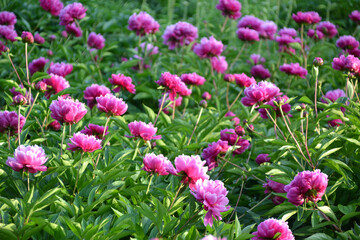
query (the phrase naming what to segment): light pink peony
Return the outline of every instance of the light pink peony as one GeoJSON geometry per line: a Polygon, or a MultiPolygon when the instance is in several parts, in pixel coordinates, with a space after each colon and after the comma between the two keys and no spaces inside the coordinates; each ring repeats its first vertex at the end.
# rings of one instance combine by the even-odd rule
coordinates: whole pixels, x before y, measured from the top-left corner
{"type": "Polygon", "coordinates": [[[258,225],[257,230],[256,232],[252,233],[252,234],[256,236],[251,239],[254,240],[274,239],[275,235],[279,233],[281,234],[275,239],[278,240],[295,240],[295,238],[292,233],[287,223],[281,220],[273,219],[275,218],[271,218],[264,221],[258,225]]]}
{"type": "Polygon", "coordinates": [[[267,69],[261,64],[257,64],[259,65],[255,65],[251,68],[250,72],[253,77],[258,78],[263,80],[269,78],[271,78],[271,74],[268,69],[267,69]]]}
{"type": "Polygon", "coordinates": [[[252,77],[249,77],[244,73],[240,74],[234,74],[235,80],[237,85],[239,85],[241,87],[248,87],[252,85],[252,84],[256,84],[256,80],[252,77]]]}
{"type": "Polygon", "coordinates": [[[4,11],[0,12],[0,25],[8,26],[9,28],[14,29],[14,25],[16,24],[17,20],[16,15],[12,12],[7,11],[4,11]]]}
{"type": "Polygon", "coordinates": [[[206,37],[202,38],[200,43],[195,45],[193,49],[194,53],[198,55],[201,58],[210,58],[216,56],[220,56],[223,51],[223,43],[220,41],[218,41],[212,36],[208,38],[210,39],[204,38],[206,37]]]}
{"type": "Polygon", "coordinates": [[[128,106],[121,98],[119,99],[114,96],[111,94],[105,94],[107,95],[103,96],[96,97],[97,105],[98,109],[102,112],[108,113],[106,114],[108,115],[112,115],[119,116],[125,114],[128,108],[128,106]]]}
{"type": "Polygon", "coordinates": [[[112,73],[111,78],[108,79],[111,84],[115,86],[116,87],[112,90],[115,92],[119,92],[122,89],[124,89],[133,94],[137,93],[136,92],[135,86],[132,84],[132,80],[131,77],[126,76],[123,74],[113,74],[112,73]]]}
{"type": "Polygon", "coordinates": [[[87,87],[84,91],[84,99],[87,100],[87,106],[91,109],[96,105],[97,101],[96,102],[96,97],[104,96],[107,94],[111,94],[111,93],[110,89],[103,85],[93,84],[91,86],[87,87]]]}
{"type": "Polygon", "coordinates": [[[50,97],[50,96],[58,93],[65,89],[70,87],[70,85],[68,81],[64,78],[62,77],[51,73],[50,76],[51,77],[47,79],[43,79],[42,82],[43,82],[47,85],[47,89],[45,92],[45,96],[48,100],[50,97]]]}
{"type": "Polygon", "coordinates": [[[295,19],[293,20],[299,24],[314,24],[320,22],[322,18],[320,17],[318,13],[313,11],[305,12],[300,12],[300,11],[295,14],[292,14],[292,18],[295,19]]]}
{"type": "Polygon", "coordinates": [[[55,63],[51,62],[48,70],[46,71],[50,74],[52,73],[60,76],[65,77],[72,72],[73,68],[72,64],[67,64],[63,62],[59,63],[55,63]]]}
{"type": "Polygon", "coordinates": [[[47,160],[46,154],[42,148],[36,145],[32,146],[28,146],[20,145],[21,146],[17,147],[14,153],[14,158],[8,157],[8,160],[6,161],[6,165],[10,166],[14,171],[19,171],[23,169],[28,172],[31,173],[35,173],[39,171],[46,171],[47,167],[46,166],[42,166],[47,160]]]}
{"type": "Polygon", "coordinates": [[[180,77],[183,82],[190,85],[203,85],[206,80],[205,78],[201,76],[194,72],[195,73],[182,74],[181,77],[180,77]]]}
{"type": "Polygon", "coordinates": [[[87,127],[86,125],[84,129],[79,132],[82,133],[86,135],[93,136],[97,139],[103,139],[103,136],[105,136],[110,133],[108,131],[108,127],[107,125],[106,130],[104,134],[105,127],[89,123],[87,127]]]}
{"type": "Polygon", "coordinates": [[[128,124],[128,126],[130,131],[133,136],[125,136],[132,138],[132,137],[137,138],[141,138],[145,141],[161,139],[161,136],[159,135],[155,136],[157,129],[158,128],[154,127],[152,123],[147,124],[143,122],[139,121],[135,121],[128,124]]]}
{"type": "Polygon", "coordinates": [[[348,49],[355,49],[359,47],[359,43],[353,36],[347,35],[345,36],[341,36],[336,42],[336,46],[340,48],[345,50],[348,49]]]}
{"type": "Polygon", "coordinates": [[[71,138],[70,139],[71,143],[68,143],[69,147],[67,150],[74,151],[80,150],[84,152],[93,152],[96,150],[101,149],[101,140],[96,139],[94,136],[90,136],[79,132],[80,133],[74,133],[73,137],[71,138]]]}
{"type": "Polygon", "coordinates": [[[316,202],[320,200],[324,194],[326,190],[328,183],[328,176],[318,169],[314,171],[305,171],[301,172],[293,179],[291,183],[285,186],[285,190],[287,194],[288,201],[296,206],[299,206],[308,201],[316,202]]]}
{"type": "Polygon", "coordinates": [[[135,13],[129,17],[128,24],[128,29],[132,31],[136,31],[136,35],[143,36],[147,34],[153,34],[160,30],[159,29],[160,26],[157,21],[153,20],[155,19],[147,13],[145,12],[141,12],[138,14],[135,13]]]}
{"type": "Polygon", "coordinates": [[[225,57],[223,56],[218,56],[216,57],[212,57],[211,59],[211,63],[212,67],[215,71],[219,73],[223,73],[227,70],[228,66],[228,64],[225,57]]]}
{"type": "Polygon", "coordinates": [[[16,41],[16,37],[18,37],[18,36],[15,30],[8,26],[2,25],[0,25],[0,37],[1,37],[8,40],[12,42],[15,42],[16,41]]]}
{"type": "Polygon", "coordinates": [[[280,67],[280,71],[284,72],[289,75],[293,75],[298,76],[301,78],[305,78],[308,73],[306,69],[300,66],[299,63],[291,63],[289,64],[284,64],[281,66],[280,67]]]}
{"type": "Polygon", "coordinates": [[[52,113],[51,112],[51,117],[56,120],[60,122],[71,124],[77,123],[78,122],[84,117],[87,112],[85,105],[77,100],[75,102],[73,99],[60,97],[59,95],[58,100],[53,100],[49,107],[52,113]]]}
{"type": "Polygon", "coordinates": [[[258,31],[248,28],[238,28],[237,32],[236,32],[239,39],[243,41],[251,42],[251,43],[255,41],[259,41],[259,35],[258,31]]]}
{"type": "Polygon", "coordinates": [[[247,15],[240,19],[240,21],[238,23],[237,28],[247,28],[252,29],[258,32],[259,31],[260,31],[261,26],[263,23],[263,21],[251,15],[247,15]]]}
{"type": "Polygon", "coordinates": [[[222,181],[216,180],[199,179],[196,183],[195,187],[190,191],[192,195],[196,198],[196,200],[204,205],[204,209],[209,212],[207,212],[204,219],[204,226],[210,225],[211,228],[213,224],[213,216],[217,220],[222,220],[221,212],[225,212],[231,208],[228,205],[229,201],[226,196],[228,192],[224,185],[222,181]]]}
{"type": "Polygon", "coordinates": [[[80,20],[86,16],[86,13],[87,9],[80,3],[76,2],[71,4],[70,4],[65,7],[61,10],[59,15],[60,21],[60,25],[66,26],[67,25],[73,23],[76,19],[79,20],[80,20]]]}
{"type": "Polygon", "coordinates": [[[194,41],[198,38],[198,31],[196,27],[189,23],[185,22],[178,22],[178,23],[168,26],[167,27],[162,37],[165,41],[163,43],[169,46],[169,49],[173,49],[181,46],[188,45],[194,41]]]}
{"type": "Polygon", "coordinates": [[[216,6],[217,9],[221,11],[223,16],[229,17],[231,19],[237,19],[241,17],[241,11],[240,13],[241,7],[242,7],[240,2],[237,0],[219,0],[219,2],[216,6]]]}
{"type": "Polygon", "coordinates": [[[251,106],[258,103],[262,102],[266,102],[279,95],[280,95],[280,89],[274,84],[270,82],[262,81],[256,84],[252,84],[250,87],[246,88],[244,92],[245,96],[241,100],[242,103],[246,106],[251,106]]]}
{"type": "Polygon", "coordinates": [[[32,75],[36,72],[44,71],[44,70],[46,63],[50,60],[43,57],[39,57],[41,58],[35,59],[31,62],[30,61],[29,68],[30,74],[32,75]]]}
{"type": "Polygon", "coordinates": [[[201,239],[202,240],[227,240],[227,238],[223,237],[225,238],[218,237],[220,238],[218,238],[212,235],[208,235],[201,239]]]}
{"type": "Polygon", "coordinates": [[[168,175],[169,173],[167,170],[168,165],[171,164],[169,160],[161,154],[160,155],[156,155],[152,153],[150,154],[146,154],[144,158],[143,159],[144,167],[141,169],[148,172],[155,173],[159,175],[168,175]]]}
{"type": "Polygon", "coordinates": [[[39,0],[40,4],[40,5],[44,10],[49,12],[54,16],[59,16],[60,12],[63,8],[63,3],[59,0],[39,0]]]}
{"type": "Polygon", "coordinates": [[[260,165],[265,162],[270,162],[271,158],[267,156],[270,154],[259,154],[256,158],[255,160],[258,165],[260,165]]]}
{"type": "Polygon", "coordinates": [[[323,34],[329,38],[332,38],[338,34],[338,32],[335,25],[328,21],[323,21],[318,24],[316,28],[317,30],[322,32],[323,34]]]}
{"type": "Polygon", "coordinates": [[[356,10],[354,10],[350,15],[349,13],[349,18],[353,21],[357,23],[359,23],[360,21],[360,11],[356,10]]]}
{"type": "MultiPolygon", "coordinates": [[[[11,135],[19,133],[18,132],[18,114],[14,111],[8,112],[10,111],[1,111],[0,114],[0,133],[5,133],[9,130],[11,135]]],[[[21,131],[25,123],[26,119],[20,113],[20,131],[21,131]]]]}
{"type": "Polygon", "coordinates": [[[88,37],[87,43],[90,48],[100,49],[104,48],[105,44],[105,38],[100,34],[96,34],[95,32],[91,32],[88,37]]]}
{"type": "Polygon", "coordinates": [[[83,32],[81,28],[78,27],[75,23],[71,23],[71,24],[66,25],[65,30],[67,34],[72,35],[78,38],[82,36],[83,32]]]}
{"type": "Polygon", "coordinates": [[[217,142],[214,142],[208,145],[208,147],[204,149],[201,155],[202,158],[205,159],[210,171],[211,170],[218,166],[217,157],[220,155],[224,156],[230,146],[229,146],[227,141],[218,140],[217,142]]]}
{"type": "Polygon", "coordinates": [[[168,72],[164,72],[166,73],[162,73],[160,78],[156,83],[161,86],[165,87],[169,92],[170,101],[171,99],[173,102],[177,94],[178,93],[183,96],[186,96],[191,94],[191,90],[187,88],[187,87],[184,82],[182,82],[180,78],[176,75],[171,74],[168,72]]]}
{"type": "MultiPolygon", "coordinates": [[[[268,179],[267,178],[267,183],[265,183],[264,182],[263,187],[266,188],[264,192],[266,194],[273,192],[278,193],[286,193],[286,191],[284,189],[285,185],[281,183],[273,181],[274,180],[268,179]]],[[[285,198],[278,196],[272,196],[271,198],[274,204],[277,205],[278,205],[284,202],[285,200],[285,198]]]]}

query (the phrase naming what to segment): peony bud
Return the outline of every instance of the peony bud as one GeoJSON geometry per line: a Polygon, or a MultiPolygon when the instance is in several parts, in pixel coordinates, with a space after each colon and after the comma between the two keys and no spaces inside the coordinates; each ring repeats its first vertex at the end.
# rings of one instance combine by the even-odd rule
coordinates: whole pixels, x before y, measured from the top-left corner
{"type": "Polygon", "coordinates": [[[315,57],[315,59],[313,61],[313,65],[316,67],[322,66],[324,63],[323,59],[319,57],[315,57]]]}
{"type": "Polygon", "coordinates": [[[199,104],[202,108],[207,108],[208,105],[206,100],[201,100],[199,104]]]}
{"type": "Polygon", "coordinates": [[[239,125],[235,127],[235,133],[240,136],[244,136],[245,134],[245,129],[241,126],[239,125]]]}
{"type": "Polygon", "coordinates": [[[29,32],[22,32],[22,33],[21,37],[23,42],[25,43],[29,43],[30,44],[34,43],[34,39],[33,35],[29,32]]]}

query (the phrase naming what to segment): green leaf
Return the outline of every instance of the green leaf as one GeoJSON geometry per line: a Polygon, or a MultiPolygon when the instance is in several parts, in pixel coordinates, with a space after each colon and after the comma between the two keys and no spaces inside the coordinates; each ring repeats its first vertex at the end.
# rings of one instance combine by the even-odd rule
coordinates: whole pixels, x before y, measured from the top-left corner
{"type": "Polygon", "coordinates": [[[153,110],[145,105],[144,103],[143,106],[146,112],[150,119],[150,122],[154,122],[156,116],[153,110]]]}
{"type": "Polygon", "coordinates": [[[336,222],[338,222],[338,220],[335,215],[331,208],[327,206],[318,206],[318,209],[322,212],[328,216],[333,220],[336,222]]]}
{"type": "Polygon", "coordinates": [[[313,101],[308,98],[307,96],[304,96],[300,98],[299,101],[300,102],[301,102],[313,105],[313,101]]]}
{"type": "Polygon", "coordinates": [[[335,152],[341,149],[343,147],[337,147],[339,148],[334,148],[323,153],[319,156],[319,160],[320,160],[325,157],[330,155],[335,152]]]}
{"type": "Polygon", "coordinates": [[[35,72],[32,76],[31,78],[31,82],[35,82],[40,80],[50,78],[50,75],[44,72],[35,72]]]}
{"type": "Polygon", "coordinates": [[[322,233],[317,233],[305,239],[306,240],[332,240],[335,239],[331,237],[326,234],[322,233]]]}

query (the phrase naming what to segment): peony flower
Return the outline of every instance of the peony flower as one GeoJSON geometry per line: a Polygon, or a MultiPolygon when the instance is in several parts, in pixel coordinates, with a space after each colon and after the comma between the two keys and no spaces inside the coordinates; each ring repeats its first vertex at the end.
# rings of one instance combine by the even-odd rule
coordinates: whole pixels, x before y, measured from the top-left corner
{"type": "Polygon", "coordinates": [[[274,38],[274,36],[277,31],[277,25],[272,21],[264,21],[260,26],[259,34],[261,37],[265,39],[269,39],[273,40],[274,38]]]}
{"type": "Polygon", "coordinates": [[[263,23],[263,21],[251,15],[247,15],[240,19],[240,21],[238,23],[237,28],[247,28],[252,29],[258,32],[259,31],[260,31],[261,26],[263,23]]]}
{"type": "Polygon", "coordinates": [[[0,133],[10,132],[10,136],[11,135],[17,134],[19,129],[18,129],[20,126],[20,131],[21,131],[25,123],[26,119],[20,113],[20,124],[18,127],[18,114],[14,111],[8,112],[10,111],[1,111],[0,114],[0,133]]]}
{"type": "Polygon", "coordinates": [[[59,0],[38,0],[40,1],[40,5],[44,10],[49,12],[54,16],[59,16],[60,12],[63,8],[63,3],[59,0]]]}
{"type": "Polygon", "coordinates": [[[247,41],[250,42],[259,41],[259,33],[255,30],[248,28],[238,28],[237,32],[236,32],[239,39],[243,41],[247,41]]]}
{"type": "Polygon", "coordinates": [[[338,58],[334,58],[332,63],[332,67],[336,70],[342,71],[346,71],[350,72],[354,74],[360,74],[360,60],[352,55],[348,55],[346,58],[344,55],[342,55],[338,58]]]}
{"type": "Polygon", "coordinates": [[[235,82],[235,78],[234,74],[225,74],[224,77],[224,81],[229,82],[235,82]]]}
{"type": "Polygon", "coordinates": [[[106,127],[106,131],[104,133],[105,127],[93,124],[90,123],[89,125],[79,132],[86,135],[93,136],[97,139],[103,139],[108,133],[109,135],[108,128],[109,127],[106,127]]]}
{"type": "Polygon", "coordinates": [[[157,129],[158,128],[154,127],[152,123],[147,124],[143,122],[139,121],[135,121],[128,124],[128,126],[130,131],[133,136],[127,136],[126,134],[126,137],[133,138],[131,137],[137,138],[141,138],[145,141],[161,139],[161,136],[159,135],[155,136],[157,129]]]}
{"type": "Polygon", "coordinates": [[[103,85],[93,84],[91,86],[87,87],[84,91],[84,99],[87,100],[87,106],[91,109],[96,105],[97,101],[96,102],[96,97],[104,96],[107,94],[111,94],[111,93],[110,89],[103,85]]]}
{"type": "Polygon", "coordinates": [[[260,165],[265,162],[270,162],[271,158],[267,156],[270,154],[259,154],[256,158],[255,160],[258,165],[260,165]]]}
{"type": "Polygon", "coordinates": [[[69,147],[67,150],[74,151],[80,150],[84,152],[93,152],[96,150],[101,149],[101,140],[96,139],[94,136],[90,136],[79,132],[80,133],[74,133],[73,137],[71,138],[70,139],[71,143],[68,143],[69,147]]]}
{"type": "Polygon", "coordinates": [[[251,63],[250,61],[246,61],[250,64],[254,64],[255,65],[265,63],[266,60],[259,54],[252,54],[250,55],[251,63]]]}
{"type": "Polygon", "coordinates": [[[223,141],[227,141],[229,145],[236,146],[238,147],[233,152],[234,155],[238,155],[241,154],[250,147],[250,144],[248,140],[244,139],[243,139],[239,136],[237,134],[234,129],[223,129],[220,134],[222,142],[223,141]]]}
{"type": "Polygon", "coordinates": [[[211,94],[207,92],[204,92],[202,95],[202,99],[206,100],[210,100],[211,98],[211,94]]]}
{"type": "Polygon", "coordinates": [[[308,73],[306,69],[300,66],[299,63],[291,63],[289,64],[284,64],[281,66],[280,67],[280,71],[284,72],[289,75],[299,76],[301,78],[305,78],[307,74],[308,73]]]}
{"type": "Polygon", "coordinates": [[[307,36],[315,40],[319,40],[323,39],[324,35],[321,31],[312,29],[309,29],[307,33],[307,36]]]}
{"type": "Polygon", "coordinates": [[[274,84],[270,82],[262,81],[256,84],[252,84],[250,87],[246,88],[244,92],[245,96],[241,100],[242,103],[246,106],[251,106],[257,103],[266,102],[270,101],[273,98],[279,95],[280,95],[280,89],[274,84]]]}
{"type": "Polygon", "coordinates": [[[208,235],[201,239],[202,240],[227,240],[227,238],[222,238],[220,237],[218,238],[212,235],[208,235]]]}
{"type": "Polygon", "coordinates": [[[264,221],[258,225],[257,230],[258,231],[251,233],[256,236],[251,239],[253,240],[276,239],[279,240],[295,240],[295,238],[292,233],[287,223],[281,220],[273,219],[275,218],[271,218],[264,221]],[[279,232],[280,236],[279,234],[278,237],[274,238],[279,232]]]}
{"type": "Polygon", "coordinates": [[[65,30],[61,32],[61,34],[63,38],[67,38],[68,36],[67,32],[65,30]]]}
{"type": "Polygon", "coordinates": [[[208,145],[208,147],[204,149],[201,155],[202,158],[205,159],[210,171],[211,170],[218,166],[217,158],[219,155],[223,155],[224,156],[230,146],[229,146],[227,141],[218,140],[217,142],[214,142],[208,145]]]}
{"type": "Polygon", "coordinates": [[[66,26],[67,25],[73,23],[76,19],[79,20],[83,19],[86,15],[86,13],[87,9],[80,3],[76,2],[71,4],[70,4],[65,7],[61,10],[59,15],[60,21],[60,25],[66,26]]]}
{"type": "MultiPolygon", "coordinates": [[[[284,189],[285,185],[284,184],[267,179],[267,183],[263,184],[263,187],[266,188],[264,192],[266,194],[273,192],[278,193],[286,193],[286,191],[284,189]]],[[[271,196],[272,200],[275,205],[278,205],[284,202],[285,200],[285,198],[278,196],[271,196]]]]}
{"type": "Polygon", "coordinates": [[[67,34],[72,35],[78,38],[82,36],[83,33],[81,28],[78,27],[75,23],[71,23],[71,24],[66,25],[65,30],[67,34]]]}
{"type": "Polygon", "coordinates": [[[221,220],[221,212],[225,212],[231,208],[228,205],[229,201],[226,196],[228,192],[225,187],[223,183],[219,180],[214,180],[201,179],[196,182],[195,188],[190,191],[192,195],[196,198],[196,200],[204,205],[204,209],[208,211],[205,216],[204,221],[204,226],[210,225],[211,228],[213,224],[213,216],[217,220],[221,220]]]}
{"type": "Polygon", "coordinates": [[[0,13],[0,25],[3,25],[8,27],[12,29],[14,29],[14,25],[16,24],[17,20],[16,15],[12,12],[7,11],[3,11],[1,12],[0,13]]]}
{"type": "Polygon", "coordinates": [[[47,85],[47,89],[45,92],[45,97],[48,99],[53,95],[58,93],[64,90],[65,89],[70,87],[70,85],[68,81],[64,78],[62,77],[51,73],[50,76],[51,77],[47,79],[43,79],[41,82],[45,83],[47,85]]]}
{"type": "Polygon", "coordinates": [[[169,160],[161,154],[160,155],[156,155],[152,153],[148,154],[147,153],[143,159],[144,167],[143,166],[142,170],[152,173],[155,173],[159,175],[168,175],[169,173],[167,170],[169,164],[171,164],[169,160]]]}
{"type": "Polygon", "coordinates": [[[237,115],[232,112],[230,111],[226,113],[225,116],[226,117],[235,117],[230,120],[233,121],[235,126],[240,124],[240,119],[235,116],[237,115]]]}
{"type": "Polygon", "coordinates": [[[328,183],[328,176],[317,169],[318,170],[312,171],[305,171],[301,172],[293,179],[291,183],[285,186],[285,190],[287,194],[288,201],[296,206],[302,205],[306,201],[310,201],[315,202],[320,201],[326,190],[328,183]]]}
{"type": "Polygon", "coordinates": [[[122,88],[133,94],[137,93],[136,92],[135,86],[132,84],[132,80],[131,77],[128,77],[122,74],[112,74],[111,78],[108,79],[110,83],[116,87],[116,88],[113,89],[114,92],[119,92],[122,88]]]}
{"type": "Polygon", "coordinates": [[[193,49],[194,53],[198,55],[201,58],[210,58],[216,56],[220,56],[223,51],[223,43],[220,41],[218,41],[212,36],[208,38],[210,39],[204,38],[206,37],[202,38],[200,43],[195,45],[193,49]]]}
{"type": "Polygon", "coordinates": [[[223,73],[227,70],[228,66],[228,64],[225,57],[223,56],[218,56],[216,57],[212,57],[211,59],[211,63],[212,67],[215,71],[219,73],[223,73]]]}
{"type": "Polygon", "coordinates": [[[328,21],[323,21],[318,24],[316,28],[317,30],[322,32],[323,34],[329,38],[332,38],[338,34],[338,32],[335,25],[328,21]]]}
{"type": "Polygon", "coordinates": [[[206,80],[205,78],[201,76],[194,72],[195,73],[182,74],[181,77],[180,77],[183,82],[190,85],[199,85],[197,86],[203,85],[206,80]]]}
{"type": "Polygon", "coordinates": [[[128,29],[132,31],[136,31],[136,35],[141,36],[143,36],[147,34],[153,34],[160,30],[159,29],[160,26],[157,21],[153,20],[155,19],[147,13],[145,12],[141,12],[138,14],[135,13],[129,17],[128,24],[128,29]]]}
{"type": "Polygon", "coordinates": [[[5,44],[1,41],[0,42],[0,55],[1,57],[2,53],[7,51],[8,49],[5,44]]]}
{"type": "Polygon", "coordinates": [[[221,11],[223,16],[229,17],[231,19],[237,19],[241,17],[241,11],[240,13],[241,7],[241,3],[237,0],[219,0],[219,2],[216,6],[217,9],[221,11]]]}
{"type": "Polygon", "coordinates": [[[105,44],[105,38],[100,34],[96,34],[95,32],[91,32],[88,37],[87,43],[90,48],[100,49],[104,48],[105,44]]]}
{"type": "Polygon", "coordinates": [[[287,35],[291,37],[296,37],[297,35],[297,31],[295,29],[291,28],[285,28],[287,27],[280,29],[278,33],[280,37],[281,36],[287,35]]]}
{"type": "Polygon", "coordinates": [[[45,41],[45,39],[44,38],[39,35],[41,34],[36,33],[34,37],[34,41],[39,44],[43,44],[45,41]]]}
{"type": "Polygon", "coordinates": [[[235,80],[237,85],[239,85],[241,87],[248,87],[252,85],[252,84],[256,84],[256,80],[252,77],[249,77],[244,73],[240,74],[234,74],[235,80]]]}
{"type": "Polygon", "coordinates": [[[58,100],[53,100],[49,107],[52,113],[51,112],[51,117],[56,120],[60,122],[71,124],[77,123],[78,122],[84,117],[87,112],[85,105],[77,100],[75,102],[73,99],[60,97],[59,95],[58,100]]]}
{"type": "Polygon", "coordinates": [[[195,183],[200,179],[209,179],[209,176],[207,174],[208,168],[204,166],[206,162],[205,161],[201,161],[200,156],[196,155],[189,156],[185,155],[181,155],[177,157],[176,157],[174,162],[175,166],[175,169],[172,164],[168,164],[167,170],[170,174],[175,175],[182,177],[182,178],[181,182],[185,184],[189,184],[190,189],[194,191],[195,185],[195,183]]]}
{"type": "MultiPolygon", "coordinates": [[[[291,109],[291,105],[288,103],[286,102],[290,99],[285,95],[281,96],[278,96],[269,101],[264,104],[272,107],[271,108],[267,110],[270,114],[271,110],[275,112],[276,113],[276,117],[278,117],[282,116],[280,108],[278,106],[282,105],[281,106],[281,108],[284,114],[288,113],[291,109]]],[[[268,119],[268,115],[267,112],[265,108],[260,108],[259,111],[261,118],[266,119],[268,119]]]]}
{"type": "Polygon", "coordinates": [[[61,128],[61,124],[56,120],[52,121],[48,126],[48,127],[53,129],[55,131],[59,131],[61,128]]]}
{"type": "Polygon", "coordinates": [[[59,63],[55,63],[51,62],[48,70],[46,71],[50,74],[52,73],[60,76],[65,77],[72,72],[73,68],[72,64],[67,64],[63,62],[59,63]]]}
{"type": "Polygon", "coordinates": [[[292,18],[295,19],[293,20],[299,24],[315,24],[321,21],[322,18],[320,17],[318,13],[313,11],[305,12],[300,12],[300,11],[295,14],[292,14],[292,18]]]}
{"type": "Polygon", "coordinates": [[[18,37],[18,36],[15,30],[8,26],[2,25],[0,25],[0,37],[1,37],[8,40],[12,42],[15,42],[16,41],[16,37],[18,37]]]}
{"type": "Polygon", "coordinates": [[[344,91],[340,89],[335,89],[337,90],[332,90],[327,92],[324,97],[324,98],[321,99],[321,102],[325,103],[329,103],[324,99],[327,99],[331,101],[331,102],[335,102],[338,98],[342,97],[346,97],[346,95],[344,91]]]}
{"type": "Polygon", "coordinates": [[[187,87],[184,82],[182,82],[180,78],[176,75],[171,74],[168,72],[164,72],[166,73],[162,73],[160,78],[156,83],[161,86],[165,87],[169,92],[170,101],[171,99],[173,102],[177,94],[178,93],[183,96],[186,96],[191,94],[191,90],[187,88],[187,87]]]}
{"type": "Polygon", "coordinates": [[[169,49],[173,49],[180,46],[188,45],[193,42],[198,38],[198,31],[196,27],[189,23],[185,22],[178,22],[178,23],[166,27],[165,31],[162,37],[165,41],[163,43],[169,46],[169,49]]]}
{"type": "Polygon", "coordinates": [[[358,10],[354,10],[350,15],[349,13],[349,18],[353,21],[357,23],[360,21],[360,12],[358,10]]]}
{"type": "Polygon", "coordinates": [[[346,36],[341,36],[336,42],[336,46],[340,48],[345,50],[350,49],[355,49],[359,47],[359,42],[352,36],[348,35],[346,36]]]}
{"type": "Polygon", "coordinates": [[[34,42],[34,38],[32,34],[32,33],[24,31],[23,31],[21,35],[22,40],[24,43],[33,44],[34,42]]]}
{"type": "Polygon", "coordinates": [[[97,105],[99,111],[107,113],[107,115],[113,115],[118,116],[122,115],[127,111],[128,107],[128,106],[121,98],[119,99],[114,96],[111,94],[105,94],[107,95],[103,96],[96,97],[97,105]]]}
{"type": "Polygon", "coordinates": [[[20,145],[20,146],[16,148],[14,154],[14,158],[10,157],[9,156],[7,162],[6,160],[6,165],[10,166],[14,171],[19,171],[23,169],[28,172],[31,173],[35,173],[39,171],[46,171],[47,167],[46,166],[42,166],[47,160],[46,154],[42,148],[36,145],[32,146],[28,146],[20,145]]]}
{"type": "MultiPolygon", "coordinates": [[[[329,120],[328,123],[329,127],[338,127],[344,124],[341,119],[332,119],[334,120],[329,120]]],[[[330,117],[328,114],[327,117],[330,117]]]]}
{"type": "Polygon", "coordinates": [[[30,61],[29,68],[30,74],[32,75],[36,72],[44,71],[44,70],[46,63],[50,60],[43,57],[39,57],[41,58],[35,59],[31,62],[30,61]]]}
{"type": "Polygon", "coordinates": [[[254,65],[251,69],[250,72],[253,77],[262,79],[263,80],[271,77],[271,74],[268,69],[266,69],[263,65],[259,64],[258,65],[254,65]]]}

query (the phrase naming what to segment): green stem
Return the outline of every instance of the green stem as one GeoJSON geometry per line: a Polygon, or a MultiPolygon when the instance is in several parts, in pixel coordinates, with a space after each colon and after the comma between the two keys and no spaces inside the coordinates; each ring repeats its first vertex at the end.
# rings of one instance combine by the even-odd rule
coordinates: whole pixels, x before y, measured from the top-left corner
{"type": "Polygon", "coordinates": [[[269,194],[263,199],[251,208],[244,213],[244,214],[239,217],[239,219],[245,216],[246,214],[247,213],[253,210],[254,209],[267,199],[271,196],[272,196],[272,193],[269,194]]]}
{"type": "Polygon", "coordinates": [[[20,147],[21,143],[21,135],[20,132],[21,134],[20,127],[20,113],[21,107],[19,104],[18,113],[18,142],[20,147]]]}
{"type": "Polygon", "coordinates": [[[73,192],[74,195],[77,187],[77,186],[79,178],[79,174],[81,166],[82,159],[84,152],[81,154],[80,162],[79,160],[79,165],[77,171],[76,180],[73,192]]]}
{"type": "Polygon", "coordinates": [[[238,59],[245,48],[246,44],[247,46],[246,42],[245,42],[236,56],[229,68],[230,71],[238,59]]]}
{"type": "Polygon", "coordinates": [[[30,114],[33,108],[33,106],[34,106],[37,99],[39,95],[39,92],[37,92],[37,93],[34,100],[31,105],[28,113],[26,116],[25,121],[26,121],[30,114]]]}
{"type": "Polygon", "coordinates": [[[175,118],[175,112],[176,108],[175,110],[176,106],[176,101],[174,97],[173,105],[172,118],[173,121],[175,118]]]}
{"type": "Polygon", "coordinates": [[[168,211],[170,211],[172,207],[175,202],[175,201],[177,198],[179,194],[181,189],[182,189],[184,185],[182,182],[178,189],[174,198],[170,206],[169,207],[168,211]]]}
{"type": "Polygon", "coordinates": [[[238,94],[235,99],[229,107],[229,112],[233,106],[237,101],[241,95],[243,91],[243,88],[238,94]]]}
{"type": "Polygon", "coordinates": [[[29,192],[30,190],[30,178],[29,180],[30,176],[29,178],[30,174],[28,170],[27,172],[27,188],[29,192]]]}
{"type": "Polygon", "coordinates": [[[315,94],[314,98],[315,104],[315,111],[316,119],[318,115],[317,106],[317,96],[318,80],[318,67],[314,67],[315,71],[315,94]]]}
{"type": "Polygon", "coordinates": [[[155,120],[154,123],[154,128],[156,124],[161,111],[162,111],[163,106],[165,101],[166,96],[166,92],[163,93],[163,98],[161,102],[160,108],[157,115],[155,120]]]}
{"type": "Polygon", "coordinates": [[[188,141],[187,145],[189,145],[193,136],[195,132],[199,122],[204,108],[202,107],[201,107],[197,120],[195,126],[191,135],[188,141]]]}
{"type": "Polygon", "coordinates": [[[228,111],[230,111],[229,100],[229,87],[230,83],[228,81],[226,89],[226,105],[228,109],[228,111]]]}
{"type": "Polygon", "coordinates": [[[64,124],[63,123],[63,128],[62,137],[60,149],[60,157],[61,159],[63,149],[63,145],[65,136],[66,125],[64,124]]]}
{"type": "Polygon", "coordinates": [[[29,79],[29,75],[28,60],[27,47],[28,45],[29,44],[25,43],[25,53],[26,69],[26,74],[27,80],[29,87],[31,87],[29,79]]]}
{"type": "Polygon", "coordinates": [[[139,139],[136,144],[136,145],[132,159],[133,160],[136,158],[139,147],[139,146],[141,139],[139,139]]]}
{"type": "Polygon", "coordinates": [[[223,24],[221,28],[221,34],[224,30],[226,25],[229,18],[227,15],[226,17],[223,24]]]}
{"type": "Polygon", "coordinates": [[[24,87],[24,86],[20,77],[16,69],[10,56],[9,51],[7,55],[8,57],[10,62],[18,78],[22,87],[24,87]]]}
{"type": "Polygon", "coordinates": [[[147,195],[148,193],[149,192],[152,181],[152,180],[154,176],[155,175],[151,175],[148,185],[146,193],[147,195]]]}

